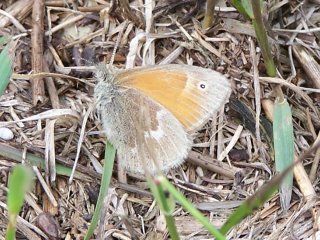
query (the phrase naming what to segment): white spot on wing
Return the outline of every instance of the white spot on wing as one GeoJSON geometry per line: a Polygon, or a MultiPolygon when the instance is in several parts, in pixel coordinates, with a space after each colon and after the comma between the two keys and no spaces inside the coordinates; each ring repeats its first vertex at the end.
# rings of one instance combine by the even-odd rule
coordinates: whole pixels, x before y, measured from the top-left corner
{"type": "Polygon", "coordinates": [[[163,130],[162,124],[163,118],[166,114],[165,110],[162,110],[157,112],[157,119],[159,123],[156,130],[151,130],[147,132],[144,134],[146,138],[150,138],[151,137],[157,140],[157,141],[161,141],[160,140],[165,134],[163,130]]]}
{"type": "Polygon", "coordinates": [[[151,131],[149,131],[150,136],[154,138],[158,141],[164,136],[164,132],[162,128],[159,126],[158,126],[157,130],[151,131]]]}

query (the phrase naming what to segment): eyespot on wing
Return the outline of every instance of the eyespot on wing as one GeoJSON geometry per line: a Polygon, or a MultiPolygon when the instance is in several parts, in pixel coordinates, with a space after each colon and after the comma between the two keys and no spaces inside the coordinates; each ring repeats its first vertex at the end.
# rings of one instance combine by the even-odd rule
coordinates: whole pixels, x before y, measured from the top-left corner
{"type": "Polygon", "coordinates": [[[174,115],[184,127],[186,131],[191,132],[197,130],[215,112],[219,110],[229,97],[231,92],[231,87],[228,79],[220,73],[212,70],[194,66],[169,64],[171,65],[162,65],[156,66],[140,67],[124,71],[120,73],[116,76],[116,81],[121,85],[127,88],[133,88],[138,90],[159,103],[174,115]]]}

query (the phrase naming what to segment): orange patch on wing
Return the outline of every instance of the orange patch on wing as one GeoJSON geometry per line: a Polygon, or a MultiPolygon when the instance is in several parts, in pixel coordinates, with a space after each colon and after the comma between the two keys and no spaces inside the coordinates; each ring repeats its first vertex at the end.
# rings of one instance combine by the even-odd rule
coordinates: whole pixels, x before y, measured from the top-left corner
{"type": "Polygon", "coordinates": [[[135,71],[128,74],[120,74],[119,78],[124,86],[137,89],[158,102],[173,114],[181,123],[186,129],[190,129],[201,117],[201,110],[199,110],[199,106],[194,98],[197,98],[196,90],[192,92],[192,89],[186,89],[188,77],[186,73],[182,71],[169,71],[157,69],[152,71],[135,71]]]}

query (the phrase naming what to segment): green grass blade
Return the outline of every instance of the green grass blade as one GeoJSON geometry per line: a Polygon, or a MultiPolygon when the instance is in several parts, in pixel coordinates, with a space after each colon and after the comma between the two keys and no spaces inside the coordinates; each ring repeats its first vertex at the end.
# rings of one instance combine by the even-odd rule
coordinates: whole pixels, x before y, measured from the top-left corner
{"type": "Polygon", "coordinates": [[[174,200],[172,196],[165,187],[164,185],[163,185],[159,182],[157,180],[153,181],[153,179],[147,178],[149,187],[151,190],[155,199],[156,199],[157,203],[165,217],[166,223],[170,237],[173,240],[178,240],[180,239],[176,226],[174,218],[172,214],[174,210],[175,204],[174,200]]]}
{"type": "Polygon", "coordinates": [[[231,4],[237,9],[240,14],[241,14],[249,20],[252,20],[253,18],[253,13],[252,8],[250,2],[250,0],[231,0],[231,4]]]}
{"type": "Polygon", "coordinates": [[[220,232],[223,234],[227,234],[232,228],[238,224],[245,218],[251,214],[252,214],[254,210],[260,207],[277,191],[279,186],[288,173],[291,172],[293,166],[288,167],[284,172],[275,176],[266,184],[261,187],[257,192],[242,203],[241,206],[236,209],[228,219],[225,224],[221,227],[220,232]]]}
{"type": "Polygon", "coordinates": [[[26,193],[30,188],[32,184],[33,175],[31,170],[27,167],[22,165],[18,165],[14,167],[14,168],[9,178],[8,187],[8,195],[7,200],[9,220],[6,236],[6,240],[15,240],[16,224],[17,215],[18,216],[24,202],[24,198],[26,193]]]}
{"type": "MultiPolygon", "coordinates": [[[[273,119],[274,148],[275,150],[275,163],[277,172],[281,172],[293,163],[294,159],[294,142],[293,127],[291,109],[286,99],[282,102],[275,101],[273,119]]],[[[291,198],[293,181],[293,172],[287,175],[283,182],[280,186],[280,201],[282,209],[285,210],[289,208],[291,198]]]]}
{"type": "Polygon", "coordinates": [[[0,56],[0,96],[3,94],[9,83],[11,75],[12,75],[13,56],[10,56],[10,53],[9,48],[11,45],[10,43],[1,51],[0,56]]]}
{"type": "Polygon", "coordinates": [[[91,221],[91,223],[84,239],[85,240],[89,240],[93,234],[96,227],[97,226],[102,212],[103,202],[108,191],[112,175],[113,168],[116,151],[116,150],[111,143],[107,142],[105,152],[105,159],[101,184],[100,190],[96,206],[93,217],[91,221]]]}
{"type": "Polygon", "coordinates": [[[8,36],[1,36],[0,39],[0,45],[1,47],[6,44],[10,41],[10,37],[8,36]]]}
{"type": "Polygon", "coordinates": [[[267,32],[264,25],[262,17],[261,8],[261,1],[253,0],[251,0],[253,13],[254,17],[252,18],[252,22],[255,30],[257,39],[260,47],[261,48],[261,52],[265,63],[266,69],[268,76],[273,77],[277,76],[276,75],[276,70],[270,49],[268,41],[267,32]]]}
{"type": "Polygon", "coordinates": [[[236,225],[240,223],[242,219],[243,219],[252,213],[256,209],[261,206],[265,202],[277,191],[280,185],[288,175],[288,174],[292,174],[292,171],[294,167],[295,163],[300,162],[308,156],[317,149],[319,149],[320,141],[316,141],[313,146],[301,155],[299,157],[296,162],[294,162],[280,173],[272,178],[268,183],[263,185],[256,193],[249,198],[238,208],[235,211],[228,219],[219,231],[223,234],[226,234],[236,225]]]}
{"type": "Polygon", "coordinates": [[[214,12],[215,6],[217,2],[217,0],[207,0],[205,14],[204,18],[202,22],[202,28],[205,29],[211,28],[213,23],[214,16],[214,12]]]}
{"type": "Polygon", "coordinates": [[[257,39],[260,47],[265,64],[268,76],[272,77],[276,77],[276,70],[273,59],[271,53],[268,41],[267,34],[263,21],[262,16],[261,4],[264,2],[260,0],[259,1],[255,0],[231,0],[231,4],[245,17],[250,20],[251,20],[255,30],[257,39]]]}
{"type": "MultiPolygon", "coordinates": [[[[0,144],[0,156],[2,156],[13,160],[21,163],[21,159],[23,159],[23,155],[22,151],[11,146],[1,143],[0,144]]],[[[27,153],[25,157],[25,158],[30,164],[30,165],[39,167],[40,169],[44,170],[44,168],[45,160],[42,158],[33,154],[29,153],[27,153]]],[[[56,164],[56,171],[58,175],[68,176],[69,177],[71,175],[72,169],[61,164],[56,164]]],[[[87,176],[77,171],[76,170],[74,177],[78,179],[84,179],[89,181],[90,177],[87,176]]]]}
{"type": "Polygon", "coordinates": [[[189,211],[191,215],[195,217],[209,232],[212,236],[213,236],[218,240],[224,240],[226,239],[210,222],[201,212],[197,209],[178,191],[175,188],[165,177],[161,176],[160,176],[155,180],[158,181],[163,187],[163,188],[168,190],[173,196],[185,209],[189,211]]]}

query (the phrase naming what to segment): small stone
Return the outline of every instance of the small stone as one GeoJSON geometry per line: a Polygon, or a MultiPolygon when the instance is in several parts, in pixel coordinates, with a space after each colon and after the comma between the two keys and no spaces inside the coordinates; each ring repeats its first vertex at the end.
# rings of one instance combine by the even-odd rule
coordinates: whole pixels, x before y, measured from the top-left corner
{"type": "Polygon", "coordinates": [[[12,131],[11,130],[11,129],[5,127],[1,127],[0,130],[0,138],[4,140],[10,140],[14,138],[14,135],[12,131]]]}

